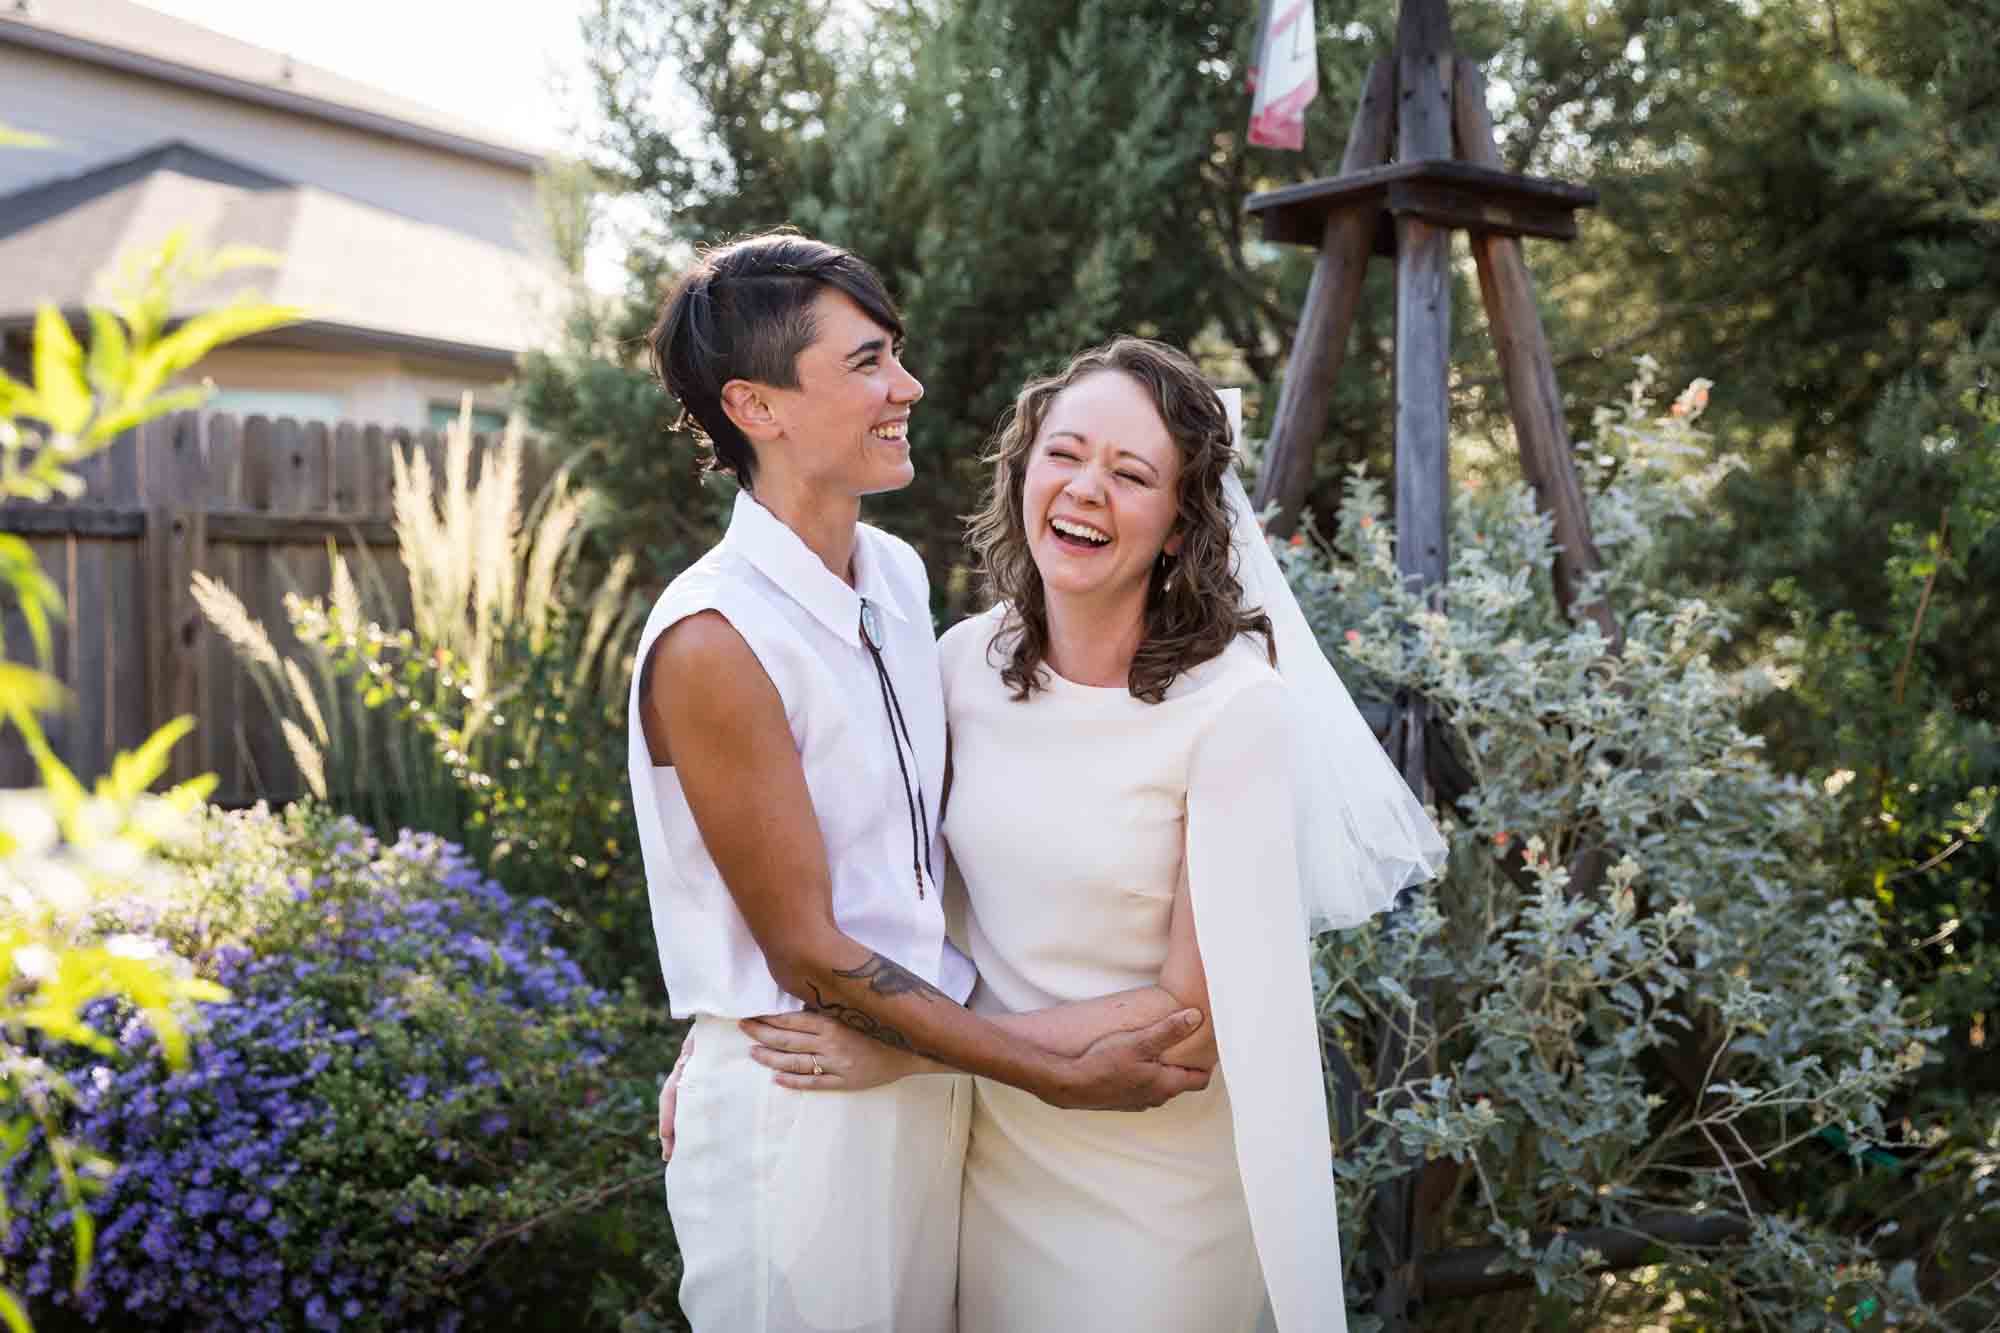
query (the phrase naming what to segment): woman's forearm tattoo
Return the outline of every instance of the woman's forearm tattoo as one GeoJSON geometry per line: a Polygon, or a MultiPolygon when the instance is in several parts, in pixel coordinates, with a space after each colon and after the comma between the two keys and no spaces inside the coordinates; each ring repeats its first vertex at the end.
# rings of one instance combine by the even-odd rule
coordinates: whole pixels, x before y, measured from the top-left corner
{"type": "Polygon", "coordinates": [[[872,992],[885,996],[916,993],[927,997],[948,998],[934,986],[887,957],[877,953],[859,967],[852,969],[833,969],[834,975],[847,979],[866,982],[872,992]]]}
{"type": "MultiPolygon", "coordinates": [[[[834,975],[843,979],[864,982],[871,993],[885,997],[912,994],[927,999],[933,997],[948,999],[941,990],[878,952],[856,969],[833,969],[834,975]]],[[[825,995],[818,986],[810,984],[814,998],[811,1009],[831,1016],[849,1028],[899,1050],[929,1057],[929,1053],[918,1050],[899,1030],[862,1010],[825,995]]]]}

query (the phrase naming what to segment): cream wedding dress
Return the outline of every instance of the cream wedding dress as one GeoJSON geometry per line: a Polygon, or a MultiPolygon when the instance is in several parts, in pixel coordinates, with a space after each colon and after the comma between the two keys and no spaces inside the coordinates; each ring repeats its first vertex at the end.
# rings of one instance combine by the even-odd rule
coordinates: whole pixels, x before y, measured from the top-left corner
{"type": "Polygon", "coordinates": [[[1208,1088],[1142,1113],[1061,1111],[1014,1087],[976,1079],[960,1231],[960,1333],[1032,1333],[1075,1328],[1176,1333],[1244,1333],[1265,1326],[1291,1333],[1345,1328],[1331,1157],[1294,850],[1282,685],[1258,639],[1247,638],[1177,680],[1159,705],[1135,699],[1125,689],[1078,686],[1048,672],[1048,690],[1013,701],[988,646],[1001,622],[997,610],[958,624],[940,643],[955,775],[944,830],[962,885],[962,932],[981,977],[970,1003],[980,1013],[1029,1011],[1157,983],[1166,954],[1173,898],[1187,876],[1222,1064],[1208,1088]]]}

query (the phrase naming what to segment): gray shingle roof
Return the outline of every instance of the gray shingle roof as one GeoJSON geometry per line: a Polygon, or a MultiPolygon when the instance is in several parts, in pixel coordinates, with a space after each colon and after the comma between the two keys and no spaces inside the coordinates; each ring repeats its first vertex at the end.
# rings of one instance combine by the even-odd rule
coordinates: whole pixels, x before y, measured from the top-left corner
{"type": "Polygon", "coordinates": [[[176,141],[75,177],[0,196],[0,323],[17,323],[45,301],[71,311],[115,298],[125,258],[155,249],[174,227],[187,226],[193,246],[210,252],[225,245],[252,245],[272,251],[282,260],[277,269],[245,269],[183,294],[177,316],[212,307],[252,288],[273,301],[305,307],[321,333],[349,332],[358,340],[490,358],[506,357],[544,341],[557,292],[552,276],[528,256],[444,227],[412,220],[327,191],[287,181],[176,141]]]}

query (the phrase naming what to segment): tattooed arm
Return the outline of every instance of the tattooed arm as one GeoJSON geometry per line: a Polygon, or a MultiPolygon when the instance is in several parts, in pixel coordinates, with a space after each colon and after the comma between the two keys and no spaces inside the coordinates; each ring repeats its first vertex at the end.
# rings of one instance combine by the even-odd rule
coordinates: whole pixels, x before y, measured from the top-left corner
{"type": "MultiPolygon", "coordinates": [[[[870,992],[880,996],[917,994],[955,1004],[942,991],[878,952],[859,968],[832,970],[839,979],[865,984],[870,992]]],[[[903,1034],[885,1025],[870,1013],[827,996],[819,987],[808,982],[813,997],[806,1007],[811,1011],[826,1014],[850,1029],[900,1051],[923,1057],[903,1034]]]]}
{"type": "Polygon", "coordinates": [[[1176,1011],[1137,1031],[1113,1033],[1076,1054],[1052,1054],[1029,1038],[987,1021],[840,930],[832,914],[830,873],[800,760],[777,690],[737,631],[718,613],[703,611],[662,633],[644,669],[640,713],[653,760],[675,766],[696,825],[779,986],[811,1006],[885,1046],[1021,1087],[1060,1107],[1142,1109],[1207,1083],[1207,1074],[1162,1061],[1160,1053],[1188,1037],[1204,1021],[1199,1011],[1176,1011]]]}

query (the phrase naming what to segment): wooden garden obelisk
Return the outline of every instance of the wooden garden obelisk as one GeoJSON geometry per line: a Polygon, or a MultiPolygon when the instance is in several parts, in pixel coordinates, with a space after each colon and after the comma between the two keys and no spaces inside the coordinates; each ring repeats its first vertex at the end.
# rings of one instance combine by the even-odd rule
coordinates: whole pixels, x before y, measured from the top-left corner
{"type": "MultiPolygon", "coordinates": [[[[1502,170],[1478,69],[1452,50],[1447,0],[1401,0],[1394,53],[1370,68],[1337,175],[1253,196],[1246,202],[1269,240],[1315,245],[1319,252],[1279,400],[1256,504],[1277,509],[1273,529],[1289,532],[1303,502],[1371,254],[1388,255],[1395,269],[1395,513],[1398,568],[1407,582],[1438,600],[1447,565],[1451,233],[1467,230],[1527,477],[1552,521],[1560,551],[1552,571],[1557,599],[1571,619],[1587,617],[1599,626],[1615,654],[1622,638],[1609,606],[1583,598],[1583,579],[1600,567],[1561,409],[1553,365],[1522,252],[1520,237],[1573,238],[1574,212],[1595,202],[1594,190],[1502,170]]],[[[1442,1205],[1418,1161],[1398,1181],[1378,1191],[1370,1213],[1372,1308],[1390,1330],[1407,1330],[1424,1298],[1427,1270],[1444,1286],[1473,1286],[1422,1253],[1426,1214],[1442,1205]]],[[[1375,1038],[1374,1086],[1401,1089],[1423,1071],[1408,1067],[1432,1020],[1429,987],[1418,987],[1414,1012],[1385,1022],[1375,1038]]],[[[1431,789],[1432,743],[1423,699],[1398,698],[1386,744],[1408,783],[1422,797],[1431,789]]],[[[1343,1052],[1328,1051],[1336,1084],[1358,1095],[1358,1079],[1343,1052]]]]}

